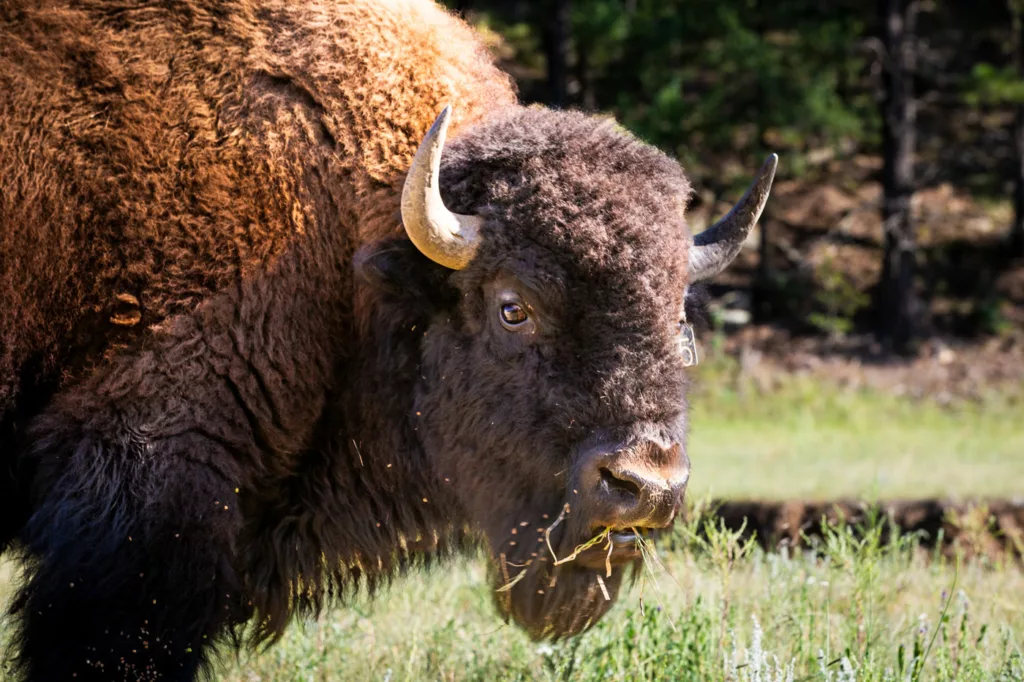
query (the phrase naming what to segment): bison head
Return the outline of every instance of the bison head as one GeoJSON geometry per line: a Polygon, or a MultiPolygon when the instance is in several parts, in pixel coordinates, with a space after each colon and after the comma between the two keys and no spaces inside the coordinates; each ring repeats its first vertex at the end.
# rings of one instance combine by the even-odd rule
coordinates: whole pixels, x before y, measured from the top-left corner
{"type": "Polygon", "coordinates": [[[584,631],[610,607],[628,569],[639,560],[638,538],[669,526],[678,513],[688,478],[686,379],[681,344],[689,286],[722,270],[735,256],[765,204],[776,164],[772,156],[748,193],[728,216],[693,240],[683,217],[691,189],[678,164],[605,119],[528,107],[511,111],[468,129],[444,148],[449,109],[442,113],[422,143],[405,183],[401,213],[409,240],[365,249],[359,257],[362,274],[384,287],[431,287],[430,295],[415,299],[429,308],[429,322],[418,347],[418,377],[410,419],[431,469],[465,522],[482,533],[489,548],[498,607],[537,637],[559,637],[584,631]],[[415,256],[394,257],[403,247],[415,256]]]}

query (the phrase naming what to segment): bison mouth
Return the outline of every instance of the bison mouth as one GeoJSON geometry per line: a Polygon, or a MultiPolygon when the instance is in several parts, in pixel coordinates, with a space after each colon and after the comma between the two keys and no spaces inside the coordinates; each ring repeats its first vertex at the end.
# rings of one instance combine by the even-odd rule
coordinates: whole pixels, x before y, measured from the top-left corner
{"type": "Polygon", "coordinates": [[[582,633],[598,622],[614,603],[624,580],[640,574],[644,543],[651,542],[651,533],[645,529],[602,529],[582,541],[570,542],[569,537],[579,537],[566,531],[557,539],[551,528],[538,527],[529,529],[535,537],[529,537],[529,533],[519,534],[530,538],[518,552],[519,543],[504,546],[505,552],[498,552],[493,563],[492,580],[495,587],[495,601],[502,614],[522,626],[533,639],[557,639],[582,633]]]}
{"type": "Polygon", "coordinates": [[[611,573],[614,567],[632,563],[642,558],[641,543],[647,542],[648,531],[643,530],[630,529],[599,532],[595,537],[599,539],[596,544],[581,551],[575,560],[580,566],[594,570],[604,570],[607,574],[611,573]]]}

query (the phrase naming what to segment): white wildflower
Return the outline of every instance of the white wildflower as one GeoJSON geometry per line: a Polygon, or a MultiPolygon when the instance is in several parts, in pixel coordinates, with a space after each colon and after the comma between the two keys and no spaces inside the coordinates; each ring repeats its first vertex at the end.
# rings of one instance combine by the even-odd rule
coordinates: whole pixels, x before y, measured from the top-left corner
{"type": "Polygon", "coordinates": [[[783,666],[776,656],[768,654],[763,647],[763,632],[756,616],[752,616],[753,625],[751,643],[745,654],[741,659],[734,640],[732,657],[726,656],[725,667],[727,678],[739,682],[793,682],[794,678],[795,662],[791,661],[787,666],[783,666]]]}

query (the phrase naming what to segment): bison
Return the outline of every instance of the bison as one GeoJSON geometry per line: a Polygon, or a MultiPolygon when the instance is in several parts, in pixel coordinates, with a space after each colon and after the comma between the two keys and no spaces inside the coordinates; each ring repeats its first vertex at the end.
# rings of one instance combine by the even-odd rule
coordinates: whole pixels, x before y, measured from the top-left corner
{"type": "Polygon", "coordinates": [[[466,24],[425,0],[186,0],[156,3],[127,0],[5,0],[0,18],[0,542],[25,568],[11,614],[15,673],[29,680],[193,679],[206,668],[212,645],[272,642],[296,615],[307,616],[361,588],[371,590],[411,567],[483,544],[489,555],[497,609],[537,638],[567,637],[589,628],[610,606],[638,555],[637,537],[671,525],[688,480],[686,378],[688,292],[732,261],[767,200],[776,162],[772,156],[738,206],[711,228],[692,238],[683,219],[691,188],[677,163],[600,116],[518,105],[513,89],[466,24]],[[596,534],[603,542],[564,561],[596,534]]]}

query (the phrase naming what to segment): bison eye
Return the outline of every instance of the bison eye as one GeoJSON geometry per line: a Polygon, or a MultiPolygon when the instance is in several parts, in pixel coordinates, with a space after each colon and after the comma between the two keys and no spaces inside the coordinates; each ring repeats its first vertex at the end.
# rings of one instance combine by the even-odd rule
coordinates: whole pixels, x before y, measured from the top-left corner
{"type": "Polygon", "coordinates": [[[508,328],[514,328],[524,323],[529,318],[523,306],[517,303],[504,303],[501,307],[500,312],[502,323],[508,328]]]}

